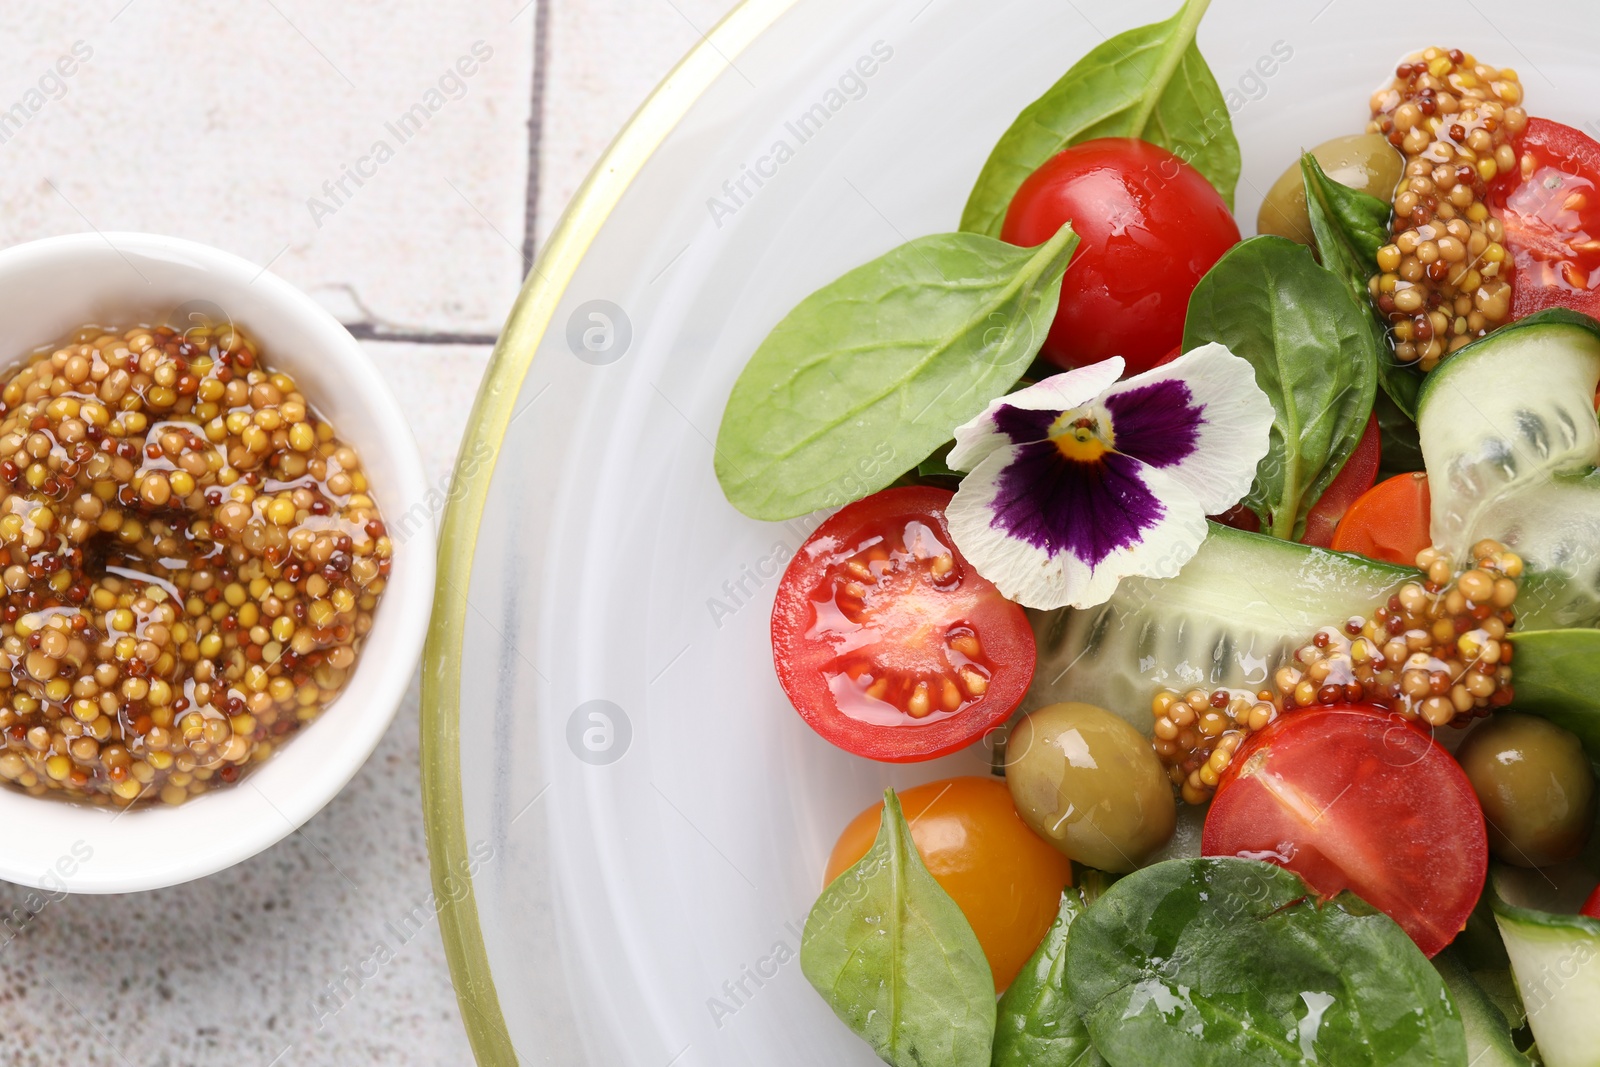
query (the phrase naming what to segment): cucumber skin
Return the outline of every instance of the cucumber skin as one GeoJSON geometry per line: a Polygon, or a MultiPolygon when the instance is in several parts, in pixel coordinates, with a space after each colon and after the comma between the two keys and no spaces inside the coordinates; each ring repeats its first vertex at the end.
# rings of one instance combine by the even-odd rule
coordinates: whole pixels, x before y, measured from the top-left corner
{"type": "Polygon", "coordinates": [[[1416,399],[1416,407],[1419,417],[1432,394],[1436,393],[1440,382],[1449,380],[1451,368],[1458,366],[1466,358],[1480,355],[1485,348],[1493,349],[1495,341],[1501,341],[1516,332],[1550,326],[1574,326],[1587,331],[1600,340],[1600,322],[1589,316],[1564,308],[1549,308],[1514,322],[1468,344],[1444,361],[1436,370],[1425,377],[1416,399]]]}
{"type": "Polygon", "coordinates": [[[1544,911],[1507,902],[1503,894],[1515,886],[1496,868],[1486,892],[1507,951],[1538,1050],[1545,1067],[1600,1067],[1600,921],[1578,915],[1544,911]]]}
{"type": "Polygon", "coordinates": [[[1033,613],[1039,656],[1034,683],[1021,707],[1022,712],[1066,700],[1095,704],[1117,714],[1147,735],[1154,726],[1149,704],[1157,690],[1226,687],[1256,691],[1271,685],[1271,673],[1321,626],[1338,626],[1354,615],[1367,616],[1406,582],[1421,578],[1416,570],[1212,524],[1202,548],[1174,579],[1126,579],[1107,603],[1094,608],[1033,613]]]}
{"type": "Polygon", "coordinates": [[[1600,375],[1600,321],[1563,309],[1553,309],[1522,319],[1462,348],[1429,376],[1418,397],[1418,427],[1433,496],[1431,531],[1434,545],[1464,560],[1472,544],[1485,537],[1501,541],[1522,555],[1529,569],[1544,572],[1526,582],[1517,608],[1525,626],[1540,628],[1600,625],[1600,472],[1600,429],[1595,420],[1593,398],[1600,375]]]}
{"type": "Polygon", "coordinates": [[[1497,921],[1510,954],[1522,999],[1529,1013],[1529,1023],[1545,1067],[1600,1067],[1600,966],[1600,932],[1574,935],[1558,926],[1509,918],[1497,911],[1497,921]]]}

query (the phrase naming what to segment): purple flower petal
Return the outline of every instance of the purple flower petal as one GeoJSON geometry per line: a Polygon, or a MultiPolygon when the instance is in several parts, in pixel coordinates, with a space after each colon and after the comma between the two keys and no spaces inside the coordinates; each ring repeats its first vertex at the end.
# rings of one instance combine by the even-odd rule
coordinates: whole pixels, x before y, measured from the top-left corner
{"type": "Polygon", "coordinates": [[[1215,342],[1192,350],[1169,363],[1110,386],[1100,401],[1111,414],[1116,450],[1135,456],[1187,486],[1209,514],[1224,511],[1246,494],[1254,477],[1256,465],[1266,453],[1273,416],[1272,405],[1257,384],[1252,366],[1215,342]]]}
{"type": "Polygon", "coordinates": [[[1213,343],[1187,353],[1171,363],[1118,383],[1122,362],[1116,359],[1054,377],[992,402],[983,414],[956,429],[950,465],[967,473],[945,511],[953,539],[971,564],[1010,598],[1034,608],[1086,607],[1105,602],[1126,576],[1171,577],[1191,558],[1207,535],[1206,514],[1224,510],[1245,494],[1267,446],[1273,408],[1255,381],[1252,366],[1213,343]]]}
{"type": "Polygon", "coordinates": [[[1165,468],[1181,462],[1195,452],[1205,417],[1204,407],[1196,402],[1189,386],[1182,380],[1169,378],[1155,381],[1106,396],[1104,403],[1111,415],[1116,450],[1158,468],[1165,468]]]}
{"type": "MultiPolygon", "coordinates": [[[[1065,606],[1086,607],[1105,602],[1126,576],[1172,577],[1191,558],[1207,534],[1204,513],[1190,492],[1167,473],[1128,457],[1118,457],[1109,469],[1100,461],[1078,464],[1094,468],[1101,489],[1076,502],[1053,481],[1041,488],[1047,502],[1031,507],[1016,498],[1017,483],[1029,464],[1041,465],[1046,472],[1061,473],[1054,463],[1072,463],[1064,456],[1054,462],[1036,446],[1022,468],[1011,472],[1022,445],[990,453],[965,480],[945,510],[952,536],[969,562],[1008,597],[1028,607],[1051,609],[1065,606]],[[1095,503],[1115,503],[1120,489],[1145,506],[1142,520],[1111,519],[1090,510],[1095,503]],[[1046,548],[1014,533],[995,518],[1004,511],[1027,534],[1034,535],[1046,548]],[[1157,518],[1147,502],[1158,501],[1162,513],[1157,518]],[[1005,493],[1008,470],[1012,481],[1010,494],[1005,493]],[[1080,556],[1074,546],[1099,561],[1080,556]]],[[[1085,482],[1075,477],[1066,485],[1082,490],[1085,482]]]]}
{"type": "Polygon", "coordinates": [[[1098,565],[1113,552],[1141,541],[1144,532],[1157,525],[1168,511],[1141,478],[1138,459],[1110,451],[1096,461],[1068,460],[1053,443],[1046,441],[1016,446],[999,479],[991,525],[1053,556],[1068,552],[1090,566],[1098,565]]]}
{"type": "Polygon", "coordinates": [[[947,460],[955,470],[971,471],[990,453],[1019,443],[1046,439],[1049,428],[1061,414],[1092,402],[1114,384],[1125,367],[1121,357],[1113,358],[1052,377],[991,401],[985,412],[955,430],[955,445],[947,460]],[[999,424],[1002,417],[1007,420],[1005,430],[999,424]]]}
{"type": "Polygon", "coordinates": [[[1020,408],[1004,403],[993,412],[995,429],[1009,438],[1013,444],[1023,444],[1044,441],[1049,435],[1050,428],[1063,412],[1058,411],[1020,408]]]}

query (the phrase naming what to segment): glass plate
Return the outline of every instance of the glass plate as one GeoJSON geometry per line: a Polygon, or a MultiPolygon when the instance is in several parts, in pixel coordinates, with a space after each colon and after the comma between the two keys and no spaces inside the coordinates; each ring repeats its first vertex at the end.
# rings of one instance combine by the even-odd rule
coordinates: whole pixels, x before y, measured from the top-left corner
{"type": "MultiPolygon", "coordinates": [[[[424,686],[423,773],[434,878],[441,925],[467,1027],[481,1064],[541,1063],[688,1067],[876,1063],[808,986],[797,965],[798,937],[836,833],[884,789],[984,768],[982,749],[908,768],[856,759],[821,742],[790,709],[772,673],[767,625],[776,574],[814,523],[760,524],[727,505],[712,474],[713,443],[731,382],[770,327],[806,293],[911,236],[955,229],[972,177],[1016,112],[1107,35],[1170,15],[1176,0],[1079,6],[1048,0],[751,0],[716,28],[644,106],[595,171],[551,239],[512,314],[479,398],[452,488],[424,686]]],[[[1200,30],[1200,44],[1227,96],[1245,161],[1236,204],[1247,233],[1264,192],[1302,147],[1364,127],[1368,97],[1402,52],[1434,43],[1520,69],[1534,112],[1582,126],[1600,74],[1592,64],[1600,15],[1576,2],[1504,6],[1422,3],[1404,11],[1364,0],[1217,0],[1200,30]]]]}

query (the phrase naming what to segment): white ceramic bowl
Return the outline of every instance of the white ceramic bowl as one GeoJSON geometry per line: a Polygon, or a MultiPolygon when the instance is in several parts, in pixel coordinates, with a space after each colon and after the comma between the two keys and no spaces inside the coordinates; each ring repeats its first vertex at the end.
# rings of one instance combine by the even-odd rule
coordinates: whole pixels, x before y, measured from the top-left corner
{"type": "Polygon", "coordinates": [[[269,365],[292,374],[315,406],[357,450],[396,544],[392,575],[348,687],[323,715],[235,785],[215,789],[173,809],[157,802],[122,812],[34,797],[0,787],[0,878],[53,891],[108,893],[152,889],[212,874],[265,849],[298,828],[338,793],[367,759],[394,716],[419,656],[430,613],[435,576],[435,536],[425,480],[414,439],[391,391],[356,341],[337,321],[304,293],[245,259],[193,242],[147,234],[93,233],[40,240],[0,251],[0,369],[9,370],[41,345],[51,344],[85,323],[124,325],[170,321],[173,312],[220,310],[257,340],[269,365]]]}

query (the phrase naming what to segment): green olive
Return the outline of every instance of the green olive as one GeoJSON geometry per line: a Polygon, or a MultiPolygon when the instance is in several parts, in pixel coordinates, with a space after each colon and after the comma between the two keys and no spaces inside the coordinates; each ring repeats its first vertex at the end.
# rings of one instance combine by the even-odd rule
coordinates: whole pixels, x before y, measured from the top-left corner
{"type": "MultiPolygon", "coordinates": [[[[1311,150],[1326,174],[1335,181],[1390,203],[1403,174],[1404,159],[1382,134],[1373,133],[1334,138],[1311,150]]],[[[1277,180],[1267,194],[1258,214],[1257,229],[1259,233],[1284,236],[1309,246],[1314,242],[1308,219],[1302,173],[1298,158],[1277,180]]]]}
{"type": "Polygon", "coordinates": [[[1491,850],[1500,860],[1516,866],[1537,867],[1572,859],[1582,850],[1590,833],[1595,815],[1595,777],[1590,763],[1576,735],[1544,719],[1520,714],[1504,713],[1475,729],[1462,743],[1456,754],[1483,807],[1491,850]]]}
{"type": "Polygon", "coordinates": [[[1057,703],[1032,712],[1012,729],[1007,744],[1007,780],[1014,803],[1024,822],[1063,853],[1087,865],[1114,873],[1134,870],[1171,837],[1176,818],[1174,793],[1148,738],[1113,713],[1085,703],[1057,703]]]}

